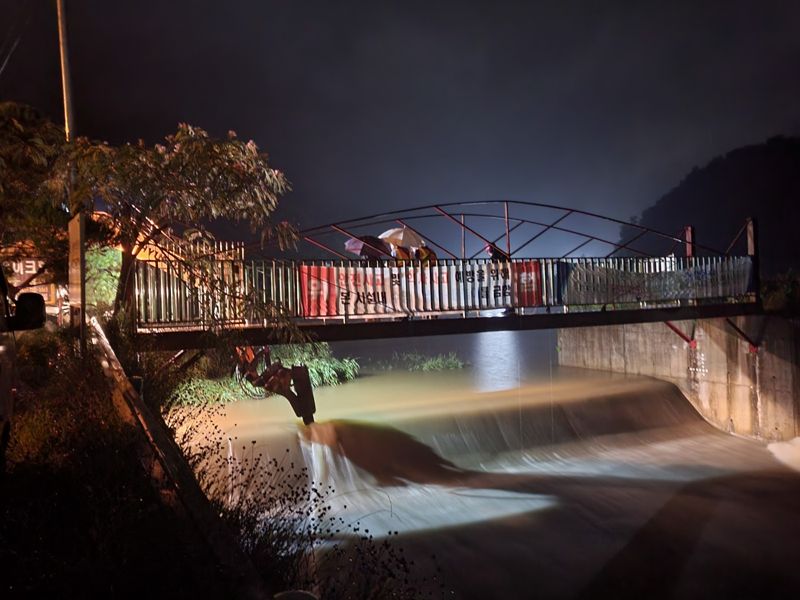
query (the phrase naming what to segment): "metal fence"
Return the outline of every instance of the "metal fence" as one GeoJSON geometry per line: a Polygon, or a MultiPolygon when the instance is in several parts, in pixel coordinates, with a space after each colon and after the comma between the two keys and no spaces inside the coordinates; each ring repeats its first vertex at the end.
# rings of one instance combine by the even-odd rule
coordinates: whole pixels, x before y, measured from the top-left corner
{"type": "Polygon", "coordinates": [[[278,307],[285,316],[308,319],[390,317],[507,308],[568,307],[643,308],[693,301],[743,302],[755,300],[752,256],[669,258],[606,258],[479,260],[396,261],[392,260],[342,261],[221,260],[200,262],[191,266],[157,261],[138,261],[136,268],[136,317],[140,327],[206,325],[214,322],[257,323],[264,317],[264,307],[278,307]]]}

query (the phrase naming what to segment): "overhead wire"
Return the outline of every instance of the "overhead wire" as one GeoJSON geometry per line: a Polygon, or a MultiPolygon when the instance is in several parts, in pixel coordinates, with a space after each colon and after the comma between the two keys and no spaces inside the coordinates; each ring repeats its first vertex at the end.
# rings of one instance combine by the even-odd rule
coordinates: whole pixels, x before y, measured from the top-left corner
{"type": "Polygon", "coordinates": [[[3,57],[0,61],[0,78],[3,74],[21,40],[22,36],[31,20],[34,11],[30,9],[30,0],[25,0],[23,6],[19,11],[16,19],[13,19],[3,42],[0,46],[0,57],[3,57]],[[17,30],[16,37],[14,31],[17,30]]]}

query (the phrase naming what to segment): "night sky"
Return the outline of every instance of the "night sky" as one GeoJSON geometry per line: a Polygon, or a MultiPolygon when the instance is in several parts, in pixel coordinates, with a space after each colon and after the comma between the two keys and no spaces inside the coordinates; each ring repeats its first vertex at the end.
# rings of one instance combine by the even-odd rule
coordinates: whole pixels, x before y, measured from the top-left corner
{"type": "MultiPolygon", "coordinates": [[[[257,142],[292,182],[295,190],[284,200],[282,215],[308,226],[383,210],[440,202],[513,198],[579,207],[626,219],[653,203],[692,169],[731,149],[779,134],[800,134],[800,2],[434,2],[230,1],[226,2],[67,0],[77,134],[118,142],[143,138],[151,143],[186,121],[222,136],[229,128],[257,142]]],[[[19,33],[19,43],[0,77],[0,98],[31,103],[58,121],[62,119],[54,0],[0,0],[1,64],[19,33]]]]}

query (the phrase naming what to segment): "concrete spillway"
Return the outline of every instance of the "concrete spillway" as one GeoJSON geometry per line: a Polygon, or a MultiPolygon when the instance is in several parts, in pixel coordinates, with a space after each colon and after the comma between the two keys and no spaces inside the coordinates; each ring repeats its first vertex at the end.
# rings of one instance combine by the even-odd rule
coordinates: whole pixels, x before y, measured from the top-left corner
{"type": "Polygon", "coordinates": [[[376,534],[399,530],[397,541],[416,557],[437,556],[448,586],[458,598],[736,597],[799,597],[800,585],[800,476],[774,459],[765,445],[726,434],[706,423],[674,385],[650,379],[584,375],[578,370],[547,378],[522,380],[504,389],[477,393],[464,374],[393,373],[368,377],[346,385],[317,391],[318,423],[304,429],[291,421],[281,400],[243,401],[230,405],[220,425],[243,445],[277,456],[288,448],[295,463],[307,465],[316,481],[335,486],[334,510],[376,534]]]}

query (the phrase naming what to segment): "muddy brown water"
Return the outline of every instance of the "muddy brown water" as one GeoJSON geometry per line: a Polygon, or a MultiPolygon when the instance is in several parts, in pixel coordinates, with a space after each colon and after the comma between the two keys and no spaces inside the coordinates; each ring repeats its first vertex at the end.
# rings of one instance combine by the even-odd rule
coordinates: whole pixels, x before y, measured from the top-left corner
{"type": "MultiPolygon", "coordinates": [[[[553,337],[517,337],[492,334],[483,340],[471,340],[459,349],[471,363],[465,370],[427,373],[394,372],[369,374],[347,384],[317,390],[317,423],[308,428],[298,425],[282,398],[244,399],[228,406],[218,425],[232,438],[229,453],[260,452],[307,466],[316,482],[336,488],[330,500],[337,514],[378,536],[393,530],[408,553],[421,558],[435,554],[454,598],[792,598],[800,596],[800,477],[776,461],[763,444],[729,435],[707,424],[673,385],[651,379],[555,368],[553,337]]],[[[392,346],[375,348],[375,355],[392,346]]]]}

